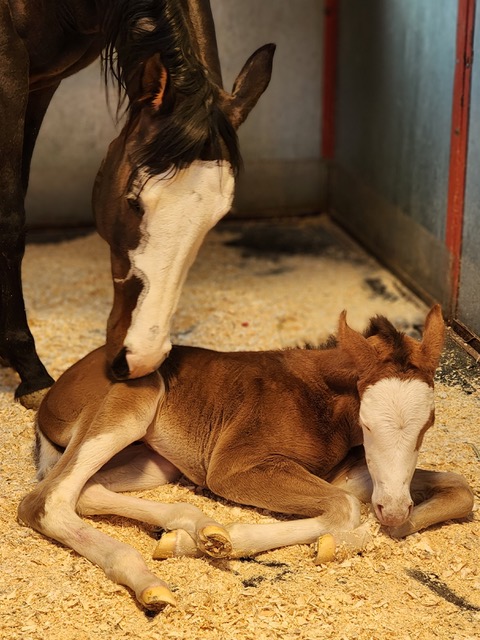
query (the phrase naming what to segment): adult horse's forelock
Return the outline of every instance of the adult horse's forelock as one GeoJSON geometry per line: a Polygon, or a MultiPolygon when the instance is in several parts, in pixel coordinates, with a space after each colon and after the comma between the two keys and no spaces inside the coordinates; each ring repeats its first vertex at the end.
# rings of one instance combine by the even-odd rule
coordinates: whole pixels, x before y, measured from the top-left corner
{"type": "Polygon", "coordinates": [[[235,129],[221,106],[222,82],[213,21],[208,0],[135,0],[120,0],[110,5],[104,17],[104,29],[107,40],[104,56],[104,66],[107,78],[109,71],[128,98],[128,110],[133,118],[143,110],[145,97],[139,90],[146,62],[160,54],[161,65],[167,77],[167,87],[160,108],[151,112],[150,135],[137,150],[134,158],[135,164],[143,167],[153,175],[184,168],[208,152],[209,158],[227,158],[236,174],[242,164],[235,129]],[[213,38],[213,42],[207,43],[209,37],[213,38]]]}

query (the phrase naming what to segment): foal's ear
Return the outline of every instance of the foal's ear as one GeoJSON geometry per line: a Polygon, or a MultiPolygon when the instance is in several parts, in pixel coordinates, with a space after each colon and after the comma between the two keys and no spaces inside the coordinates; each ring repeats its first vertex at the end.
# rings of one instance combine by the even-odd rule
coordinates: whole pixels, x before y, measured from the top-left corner
{"type": "Polygon", "coordinates": [[[154,111],[158,111],[162,104],[167,82],[167,72],[161,61],[160,54],[156,53],[145,62],[141,78],[142,97],[141,102],[149,102],[154,111]]]}
{"type": "Polygon", "coordinates": [[[276,47],[274,44],[267,44],[258,49],[250,56],[237,77],[234,83],[232,94],[227,97],[226,111],[233,126],[236,129],[244,122],[250,112],[256,104],[261,95],[267,88],[271,78],[273,58],[276,47]]]}
{"type": "Polygon", "coordinates": [[[444,343],[445,333],[445,326],[442,314],[441,306],[437,304],[433,306],[427,315],[424,327],[423,338],[420,347],[420,352],[422,359],[421,366],[427,370],[433,375],[438,366],[444,343]]]}
{"type": "Polygon", "coordinates": [[[350,355],[361,372],[365,371],[373,365],[377,360],[377,354],[374,347],[370,344],[364,336],[351,328],[346,321],[346,312],[345,310],[340,314],[338,328],[338,340],[341,347],[350,355]]]}

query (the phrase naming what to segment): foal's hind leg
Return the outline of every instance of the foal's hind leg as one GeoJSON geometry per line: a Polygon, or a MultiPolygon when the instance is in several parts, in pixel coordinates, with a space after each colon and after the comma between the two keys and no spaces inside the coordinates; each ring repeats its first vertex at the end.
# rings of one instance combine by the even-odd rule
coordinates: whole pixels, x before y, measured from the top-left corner
{"type": "Polygon", "coordinates": [[[102,568],[110,579],[131,588],[141,604],[147,607],[155,607],[168,603],[174,603],[174,599],[166,584],[148,569],[141,555],[129,545],[119,542],[84,522],[74,511],[81,491],[90,478],[115,455],[131,443],[143,437],[156,414],[159,390],[154,376],[123,384],[113,385],[92,422],[78,426],[64,453],[47,476],[22,500],[18,510],[19,519],[44,534],[66,545],[102,568]]]}
{"type": "Polygon", "coordinates": [[[181,473],[175,466],[143,444],[128,446],[99,471],[84,487],[77,503],[77,510],[83,515],[118,515],[151,524],[166,530],[181,529],[185,530],[194,542],[196,547],[203,552],[215,557],[224,557],[230,554],[232,547],[229,537],[225,529],[194,506],[186,503],[165,504],[121,494],[116,492],[144,490],[157,487],[179,478],[181,473]]]}
{"type": "Polygon", "coordinates": [[[389,529],[390,535],[398,538],[406,536],[428,527],[448,520],[464,518],[471,513],[474,501],[474,494],[466,481],[461,475],[450,472],[439,472],[416,469],[411,484],[411,494],[415,505],[409,518],[403,525],[389,529]]]}

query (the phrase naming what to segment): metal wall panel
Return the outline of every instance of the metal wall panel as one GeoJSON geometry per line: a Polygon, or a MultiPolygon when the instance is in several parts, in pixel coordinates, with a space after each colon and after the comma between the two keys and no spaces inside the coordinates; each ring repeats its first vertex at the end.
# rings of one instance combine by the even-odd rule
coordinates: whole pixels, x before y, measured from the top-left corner
{"type": "Polygon", "coordinates": [[[333,174],[333,203],[342,221],[378,256],[418,288],[441,300],[448,294],[448,260],[443,247],[447,204],[452,93],[455,59],[457,0],[342,0],[340,18],[335,168],[333,174]]]}
{"type": "MultiPolygon", "coordinates": [[[[480,58],[475,58],[473,67],[471,103],[468,155],[466,193],[461,268],[460,287],[457,314],[459,321],[480,336],[480,58]]],[[[477,6],[477,10],[475,22],[475,42],[477,49],[480,48],[480,7],[477,6]]]]}

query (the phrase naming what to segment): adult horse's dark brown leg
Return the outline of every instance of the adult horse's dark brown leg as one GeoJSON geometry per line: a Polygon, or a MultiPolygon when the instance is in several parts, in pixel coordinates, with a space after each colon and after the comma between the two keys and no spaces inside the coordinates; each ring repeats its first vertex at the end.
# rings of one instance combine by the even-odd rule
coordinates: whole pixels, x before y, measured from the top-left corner
{"type": "Polygon", "coordinates": [[[25,117],[22,163],[22,183],[24,195],[26,195],[29,180],[31,161],[36,142],[45,114],[54,95],[61,82],[56,82],[51,86],[30,92],[25,117]]]}
{"type": "Polygon", "coordinates": [[[28,326],[24,304],[21,277],[21,264],[24,253],[25,231],[24,191],[22,181],[22,160],[24,141],[24,127],[28,101],[28,83],[29,61],[28,54],[13,27],[7,4],[0,3],[0,88],[0,119],[2,123],[0,130],[0,274],[0,355],[20,374],[21,382],[15,393],[17,398],[29,395],[51,385],[53,381],[42,364],[36,352],[34,340],[28,326]]]}

